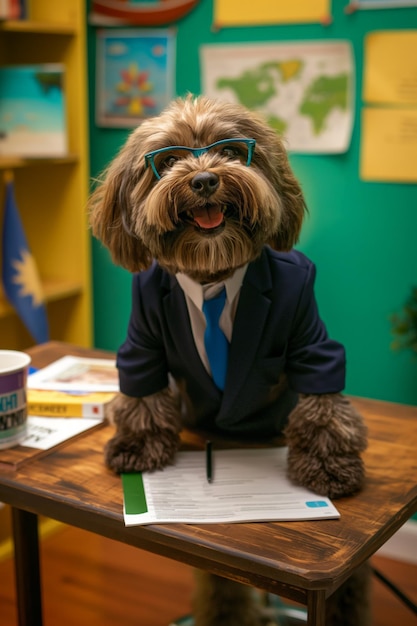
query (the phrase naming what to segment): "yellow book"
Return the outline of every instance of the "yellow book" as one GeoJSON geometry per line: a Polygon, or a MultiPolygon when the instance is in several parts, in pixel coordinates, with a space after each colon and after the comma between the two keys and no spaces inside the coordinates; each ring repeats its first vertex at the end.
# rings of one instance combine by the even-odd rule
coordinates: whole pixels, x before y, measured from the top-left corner
{"type": "Polygon", "coordinates": [[[75,394],[58,391],[49,390],[27,389],[27,396],[28,414],[33,415],[55,417],[72,417],[95,418],[98,420],[104,419],[106,407],[109,402],[116,394],[116,392],[99,392],[75,394]]]}

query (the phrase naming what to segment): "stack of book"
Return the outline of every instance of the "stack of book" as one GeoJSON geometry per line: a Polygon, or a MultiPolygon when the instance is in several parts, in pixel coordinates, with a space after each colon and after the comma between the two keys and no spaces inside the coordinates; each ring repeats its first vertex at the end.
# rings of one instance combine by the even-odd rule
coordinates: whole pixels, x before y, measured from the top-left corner
{"type": "Polygon", "coordinates": [[[117,369],[114,360],[85,358],[66,356],[48,366],[29,375],[27,392],[28,408],[27,430],[25,439],[18,445],[0,451],[0,467],[15,470],[31,460],[55,450],[87,432],[102,428],[105,424],[107,406],[119,390],[117,369]]]}
{"type": "Polygon", "coordinates": [[[110,392],[84,393],[71,393],[56,391],[50,391],[34,389],[28,389],[27,397],[28,409],[28,415],[35,415],[53,417],[68,417],[104,419],[107,405],[116,394],[110,392]]]}
{"type": "Polygon", "coordinates": [[[118,390],[118,377],[115,362],[109,359],[95,359],[70,356],[66,356],[56,361],[49,366],[31,374],[28,379],[28,411],[29,415],[56,417],[90,418],[102,420],[106,417],[106,407],[118,390]]]}

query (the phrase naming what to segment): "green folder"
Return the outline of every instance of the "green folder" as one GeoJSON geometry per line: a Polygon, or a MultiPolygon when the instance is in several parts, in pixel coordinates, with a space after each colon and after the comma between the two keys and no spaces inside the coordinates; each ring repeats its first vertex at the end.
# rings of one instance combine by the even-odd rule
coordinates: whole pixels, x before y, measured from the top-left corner
{"type": "Polygon", "coordinates": [[[124,497],[125,514],[133,515],[146,513],[148,510],[145,492],[141,473],[121,474],[124,497]]]}

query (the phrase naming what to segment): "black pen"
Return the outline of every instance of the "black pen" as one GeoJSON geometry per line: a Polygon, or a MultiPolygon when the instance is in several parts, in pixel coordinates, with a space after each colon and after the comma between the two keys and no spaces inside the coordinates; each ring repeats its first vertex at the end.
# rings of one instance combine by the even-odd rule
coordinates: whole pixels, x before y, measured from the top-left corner
{"type": "Polygon", "coordinates": [[[210,441],[206,441],[206,474],[207,482],[211,484],[213,477],[213,463],[212,446],[212,442],[210,441]]]}

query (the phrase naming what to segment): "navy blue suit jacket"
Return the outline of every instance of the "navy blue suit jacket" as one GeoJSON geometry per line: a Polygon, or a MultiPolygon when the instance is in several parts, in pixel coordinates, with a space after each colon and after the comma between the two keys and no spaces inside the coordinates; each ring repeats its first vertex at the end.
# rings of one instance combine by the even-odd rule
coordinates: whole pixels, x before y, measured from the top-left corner
{"type": "Polygon", "coordinates": [[[230,347],[227,377],[224,392],[219,391],[201,362],[193,339],[185,297],[176,279],[154,263],[149,270],[134,275],[132,287],[132,310],[126,340],[119,350],[117,359],[121,391],[129,396],[140,397],[158,392],[168,386],[168,373],[184,384],[194,409],[196,426],[207,429],[219,429],[230,434],[263,437],[279,434],[285,425],[288,413],[296,405],[298,393],[317,394],[341,392],[345,384],[345,353],[342,345],[330,339],[319,315],[314,295],[315,266],[301,252],[278,253],[266,246],[260,257],[249,265],[243,281],[230,347]],[[287,385],[278,384],[282,374],[286,375],[287,385]]]}

